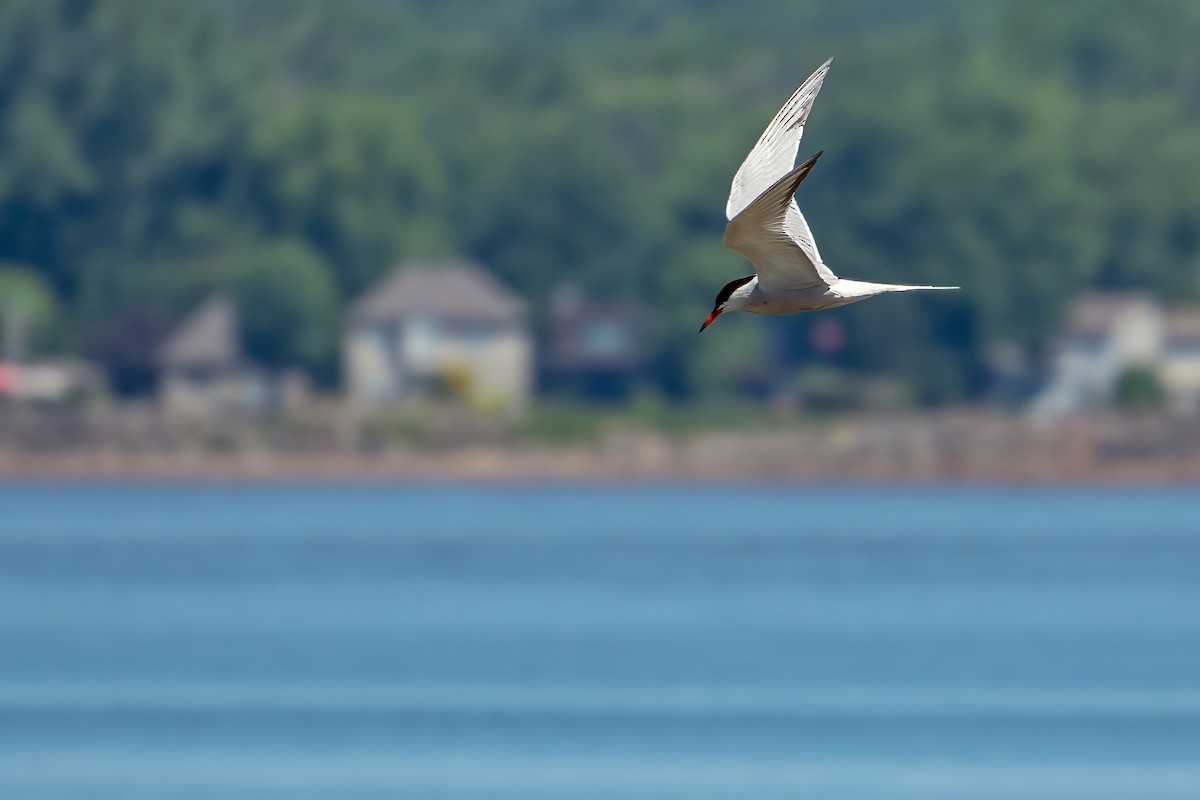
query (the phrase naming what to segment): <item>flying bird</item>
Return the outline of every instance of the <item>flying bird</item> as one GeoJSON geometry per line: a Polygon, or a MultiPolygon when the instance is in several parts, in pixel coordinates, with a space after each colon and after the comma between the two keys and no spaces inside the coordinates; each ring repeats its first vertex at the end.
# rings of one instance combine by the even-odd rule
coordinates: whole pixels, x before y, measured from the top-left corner
{"type": "Polygon", "coordinates": [[[813,103],[832,64],[832,57],[804,82],[777,113],[734,176],[726,210],[728,222],[722,243],[747,258],[755,266],[756,274],[730,281],[718,292],[713,309],[700,328],[701,332],[726,310],[763,314],[784,314],[814,311],[857,302],[880,294],[905,291],[956,289],[960,287],[896,285],[841,279],[822,260],[811,231],[793,196],[822,153],[820,152],[793,168],[802,134],[813,103]]]}

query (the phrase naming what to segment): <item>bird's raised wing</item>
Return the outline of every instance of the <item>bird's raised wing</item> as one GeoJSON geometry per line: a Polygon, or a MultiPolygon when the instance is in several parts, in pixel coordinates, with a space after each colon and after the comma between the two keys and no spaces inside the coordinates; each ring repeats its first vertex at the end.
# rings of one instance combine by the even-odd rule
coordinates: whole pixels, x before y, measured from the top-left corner
{"type": "Polygon", "coordinates": [[[767,290],[788,290],[820,285],[831,285],[839,279],[821,260],[809,227],[793,197],[797,189],[822,153],[818,152],[770,186],[727,224],[724,239],[725,246],[743,255],[754,264],[760,284],[767,290]]]}
{"type": "Polygon", "coordinates": [[[839,279],[823,261],[820,255],[812,232],[795,199],[793,197],[787,210],[784,222],[784,231],[800,249],[805,259],[809,262],[821,281],[830,286],[839,279]]]}
{"type": "Polygon", "coordinates": [[[812,104],[834,59],[830,58],[802,84],[783,106],[765,130],[734,176],[726,209],[726,218],[732,220],[748,206],[764,191],[794,166],[798,147],[812,104]]]}

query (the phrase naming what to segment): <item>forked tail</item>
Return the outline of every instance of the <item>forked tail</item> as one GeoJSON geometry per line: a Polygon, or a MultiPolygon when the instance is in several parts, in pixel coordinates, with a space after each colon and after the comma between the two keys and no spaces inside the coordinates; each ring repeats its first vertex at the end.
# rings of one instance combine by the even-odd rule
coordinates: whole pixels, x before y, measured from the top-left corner
{"type": "Polygon", "coordinates": [[[856,298],[862,298],[869,297],[884,293],[926,290],[955,290],[961,287],[920,285],[909,285],[887,284],[841,279],[834,286],[834,290],[843,297],[856,298]]]}

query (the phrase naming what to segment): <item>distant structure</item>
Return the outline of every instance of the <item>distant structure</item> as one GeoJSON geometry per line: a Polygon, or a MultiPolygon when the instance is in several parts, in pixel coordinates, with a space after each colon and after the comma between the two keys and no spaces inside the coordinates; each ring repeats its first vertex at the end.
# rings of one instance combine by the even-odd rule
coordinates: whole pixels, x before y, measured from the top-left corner
{"type": "Polygon", "coordinates": [[[268,370],[252,362],[242,348],[238,311],[227,297],[212,297],[199,307],[168,338],[160,349],[161,370],[159,396],[162,409],[171,416],[212,420],[232,415],[255,414],[292,408],[302,403],[307,391],[305,382],[298,372],[268,370]]]}
{"type": "Polygon", "coordinates": [[[1169,312],[1165,317],[1160,373],[1171,409],[1180,415],[1200,415],[1200,309],[1194,308],[1169,312]]]}
{"type": "Polygon", "coordinates": [[[0,401],[52,406],[61,406],[105,395],[109,388],[102,371],[97,365],[77,359],[61,358],[60,359],[27,361],[0,361],[0,401]]]}
{"type": "Polygon", "coordinates": [[[547,388],[565,390],[596,399],[619,399],[629,396],[645,357],[643,318],[639,308],[627,303],[602,302],[587,299],[576,286],[561,286],[555,292],[552,300],[548,351],[542,365],[543,381],[547,388]]]}
{"type": "Polygon", "coordinates": [[[24,404],[59,406],[87,400],[107,393],[108,387],[103,371],[97,365],[75,358],[60,357],[56,358],[30,357],[27,351],[29,319],[14,300],[0,305],[0,333],[3,339],[3,355],[0,359],[0,401],[24,404]]]}
{"type": "Polygon", "coordinates": [[[455,396],[476,406],[517,411],[527,404],[531,389],[533,349],[525,304],[476,263],[464,261],[403,264],[364,295],[352,308],[343,346],[344,379],[350,400],[360,407],[381,408],[421,395],[455,396]]]}
{"type": "Polygon", "coordinates": [[[1125,372],[1134,368],[1148,369],[1156,375],[1165,393],[1168,406],[1173,412],[1184,415],[1200,415],[1200,309],[1166,312],[1151,295],[1138,292],[1090,292],[1080,297],[1073,305],[1057,346],[1049,378],[1042,392],[1035,397],[1031,410],[1037,418],[1052,419],[1072,414],[1103,410],[1113,406],[1118,381],[1125,372]]]}

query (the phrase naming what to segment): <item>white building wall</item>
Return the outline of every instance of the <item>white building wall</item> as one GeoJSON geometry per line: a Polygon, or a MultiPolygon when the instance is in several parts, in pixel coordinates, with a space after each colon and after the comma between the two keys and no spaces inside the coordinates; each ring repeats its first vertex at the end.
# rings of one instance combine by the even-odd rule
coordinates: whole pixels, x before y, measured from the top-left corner
{"type": "Polygon", "coordinates": [[[1171,409],[1176,413],[1192,417],[1200,412],[1200,348],[1192,347],[1170,347],[1164,355],[1161,367],[1161,376],[1171,409]]]}
{"type": "Polygon", "coordinates": [[[521,410],[530,400],[533,376],[533,351],[531,339],[523,326],[448,322],[429,318],[416,318],[406,321],[401,329],[393,332],[363,326],[352,330],[344,342],[343,353],[347,391],[354,402],[365,407],[380,407],[402,400],[405,394],[433,381],[458,375],[463,378],[468,400],[482,407],[521,410]]]}
{"type": "Polygon", "coordinates": [[[1162,310],[1154,301],[1146,300],[1124,307],[1114,320],[1112,340],[1113,359],[1117,368],[1117,373],[1130,366],[1140,364],[1144,365],[1153,364],[1161,357],[1164,341],[1164,322],[1162,310]]]}
{"type": "Polygon", "coordinates": [[[1061,345],[1047,386],[1035,400],[1032,409],[1034,416],[1051,420],[1072,413],[1103,409],[1110,405],[1117,380],[1124,371],[1133,366],[1159,364],[1163,350],[1164,323],[1161,308],[1151,300],[1126,304],[1117,311],[1107,329],[1092,335],[1069,338],[1061,345]]]}
{"type": "Polygon", "coordinates": [[[345,338],[343,344],[343,373],[346,389],[350,399],[356,405],[371,407],[386,405],[399,399],[404,389],[403,378],[395,356],[396,343],[394,331],[374,326],[360,326],[352,328],[345,338]]]}
{"type": "Polygon", "coordinates": [[[454,325],[439,328],[436,343],[427,342],[419,349],[421,356],[418,366],[423,370],[433,367],[439,374],[460,371],[467,375],[469,400],[483,406],[519,410],[528,403],[532,379],[532,345],[524,330],[515,326],[498,326],[454,325]]]}

